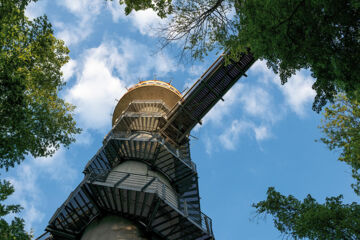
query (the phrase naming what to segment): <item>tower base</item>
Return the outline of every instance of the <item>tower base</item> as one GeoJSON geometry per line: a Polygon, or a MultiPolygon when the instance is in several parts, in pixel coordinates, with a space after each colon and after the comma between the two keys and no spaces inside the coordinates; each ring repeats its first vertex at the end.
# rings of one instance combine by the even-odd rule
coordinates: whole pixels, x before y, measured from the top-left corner
{"type": "Polygon", "coordinates": [[[94,221],[86,228],[80,240],[146,240],[155,239],[152,237],[147,237],[144,231],[138,226],[132,222],[124,218],[117,216],[113,215],[109,215],[99,220],[94,221]]]}

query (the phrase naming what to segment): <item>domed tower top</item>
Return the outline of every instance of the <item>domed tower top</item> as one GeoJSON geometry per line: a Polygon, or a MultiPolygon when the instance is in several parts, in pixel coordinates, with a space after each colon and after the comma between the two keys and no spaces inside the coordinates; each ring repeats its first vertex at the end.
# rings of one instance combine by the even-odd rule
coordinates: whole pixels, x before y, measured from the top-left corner
{"type": "Polygon", "coordinates": [[[166,106],[170,109],[182,98],[182,94],[174,87],[169,83],[157,80],[150,80],[146,81],[142,81],[136,84],[130,88],[128,90],[122,97],[119,101],[114,110],[113,115],[112,121],[112,125],[114,125],[119,117],[132,101],[144,101],[159,100],[163,101],[166,106]]]}

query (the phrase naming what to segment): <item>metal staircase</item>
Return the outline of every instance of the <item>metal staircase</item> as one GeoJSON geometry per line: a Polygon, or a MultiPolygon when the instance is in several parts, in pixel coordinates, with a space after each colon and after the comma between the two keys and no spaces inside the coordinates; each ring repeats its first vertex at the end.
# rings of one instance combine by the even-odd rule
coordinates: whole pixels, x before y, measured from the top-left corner
{"type": "MultiPolygon", "coordinates": [[[[51,218],[44,234],[37,240],[63,240],[80,239],[85,229],[95,220],[111,214],[123,217],[137,223],[145,231],[149,233],[149,240],[155,235],[157,239],[180,240],[197,240],[214,239],[212,228],[212,220],[200,211],[200,200],[196,165],[191,161],[189,141],[188,137],[191,130],[222,97],[255,61],[251,53],[243,53],[239,61],[226,65],[224,56],[220,56],[215,63],[211,66],[185,95],[170,109],[162,100],[134,100],[128,103],[127,108],[117,115],[111,130],[104,138],[103,145],[85,167],[84,172],[85,176],[83,180],[51,218]],[[147,169],[146,173],[119,171],[118,168],[129,162],[141,163],[147,169]]],[[[156,80],[143,83],[136,87],[152,86],[157,85],[156,80]]],[[[167,90],[173,87],[161,82],[167,90]]]]}
{"type": "Polygon", "coordinates": [[[205,73],[200,78],[186,93],[183,97],[166,116],[167,122],[161,129],[161,133],[165,136],[167,140],[180,145],[187,141],[187,137],[195,125],[199,123],[201,124],[201,120],[206,114],[225,94],[236,82],[241,76],[246,76],[245,72],[247,71],[256,60],[250,52],[242,54],[239,61],[231,61],[227,65],[225,61],[224,55],[221,55],[205,73]]]}

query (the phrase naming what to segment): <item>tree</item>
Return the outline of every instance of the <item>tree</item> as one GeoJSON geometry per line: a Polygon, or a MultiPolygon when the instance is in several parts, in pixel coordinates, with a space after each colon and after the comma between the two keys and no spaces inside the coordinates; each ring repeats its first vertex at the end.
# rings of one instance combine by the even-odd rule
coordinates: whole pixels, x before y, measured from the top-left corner
{"type": "MultiPolygon", "coordinates": [[[[52,27],[45,16],[37,18],[32,21],[26,18],[24,14],[25,8],[31,0],[0,0],[0,168],[8,169],[23,160],[28,153],[35,157],[52,155],[61,145],[67,146],[75,140],[73,136],[81,131],[76,126],[72,114],[74,107],[57,96],[65,84],[62,79],[61,67],[69,60],[68,51],[63,42],[54,37],[52,27]]],[[[25,240],[31,239],[31,235],[24,230],[24,220],[16,217],[9,223],[3,218],[9,213],[18,213],[22,208],[18,205],[5,205],[0,203],[0,239],[25,240]]],[[[0,182],[0,202],[5,201],[15,190],[6,180],[0,182]]]]}
{"type": "MultiPolygon", "coordinates": [[[[327,198],[325,204],[319,204],[309,194],[302,202],[291,196],[284,196],[277,192],[271,186],[267,193],[267,199],[252,205],[255,207],[258,214],[269,214],[273,216],[275,227],[282,233],[290,236],[294,238],[325,239],[360,239],[360,205],[356,203],[348,204],[342,203],[342,196],[327,198]]],[[[336,149],[340,150],[339,160],[344,162],[351,166],[352,170],[352,175],[356,181],[352,186],[356,194],[360,196],[360,103],[357,98],[349,99],[343,94],[338,94],[335,98],[335,103],[325,108],[320,128],[325,136],[320,140],[324,143],[332,150],[336,149]]],[[[358,91],[353,94],[358,94],[358,91]]]]}
{"type": "Polygon", "coordinates": [[[256,58],[267,60],[268,65],[275,73],[279,73],[283,85],[299,69],[309,69],[316,80],[313,86],[317,93],[312,107],[318,113],[326,103],[333,100],[337,93],[343,91],[352,98],[355,90],[360,88],[360,70],[359,66],[360,50],[360,4],[358,0],[275,0],[172,0],[161,0],[153,1],[147,0],[127,1],[121,0],[119,4],[126,4],[126,14],[130,14],[131,10],[154,9],[161,18],[171,14],[170,23],[163,28],[164,44],[177,40],[182,40],[184,44],[184,50],[189,50],[192,57],[201,58],[215,48],[222,49],[230,52],[232,58],[237,58],[245,49],[250,48],[256,58]]]}
{"type": "Polygon", "coordinates": [[[291,195],[287,196],[282,195],[272,187],[267,190],[267,199],[256,204],[253,204],[258,214],[273,214],[275,226],[283,235],[290,236],[294,239],[298,239],[325,240],[331,239],[338,240],[345,240],[360,239],[360,205],[355,203],[349,204],[342,203],[342,196],[326,198],[326,202],[322,204],[317,203],[316,200],[309,195],[302,201],[300,201],[291,195]]]}
{"type": "Polygon", "coordinates": [[[14,192],[14,188],[11,186],[10,182],[4,180],[0,183],[0,239],[19,240],[31,240],[31,235],[27,233],[24,229],[24,220],[20,219],[21,218],[16,217],[12,220],[10,224],[6,221],[3,217],[11,213],[19,213],[22,208],[18,205],[6,205],[1,203],[7,199],[9,195],[10,195],[14,192]]]}
{"type": "Polygon", "coordinates": [[[356,181],[352,186],[355,192],[360,196],[360,103],[359,98],[349,99],[343,94],[339,94],[336,98],[334,103],[325,109],[322,121],[320,128],[325,136],[320,140],[328,146],[330,150],[337,149],[341,151],[339,160],[347,163],[352,169],[352,175],[356,181]]]}
{"type": "Polygon", "coordinates": [[[20,163],[28,153],[35,157],[50,156],[62,145],[67,146],[75,140],[73,136],[81,131],[76,126],[72,114],[74,107],[57,96],[65,84],[62,79],[61,67],[69,61],[69,51],[62,41],[54,38],[52,27],[45,16],[30,20],[24,15],[25,7],[31,0],[0,0],[0,167],[13,167],[15,163],[20,163]]]}
{"type": "Polygon", "coordinates": [[[139,10],[145,10],[150,8],[154,10],[159,16],[163,18],[167,16],[166,15],[171,13],[173,9],[172,8],[172,0],[119,0],[120,5],[121,4],[125,4],[126,5],[125,12],[126,15],[130,14],[132,10],[138,11],[139,10]]]}

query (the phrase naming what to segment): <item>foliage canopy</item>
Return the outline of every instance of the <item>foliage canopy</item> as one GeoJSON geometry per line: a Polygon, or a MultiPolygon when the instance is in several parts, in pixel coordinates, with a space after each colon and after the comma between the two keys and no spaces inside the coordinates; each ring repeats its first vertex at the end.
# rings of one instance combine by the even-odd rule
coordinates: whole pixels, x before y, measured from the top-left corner
{"type": "MultiPolygon", "coordinates": [[[[69,60],[68,54],[69,50],[65,47],[63,42],[54,37],[52,27],[45,16],[30,20],[24,15],[26,7],[32,0],[0,0],[0,168],[14,167],[15,163],[20,163],[29,152],[35,157],[52,155],[62,144],[67,146],[74,141],[74,134],[80,133],[80,129],[76,127],[72,114],[74,107],[58,97],[59,92],[65,84],[62,79],[61,67],[69,60]]],[[[9,181],[3,180],[0,184],[0,239],[29,240],[33,237],[24,230],[24,220],[16,216],[10,223],[3,218],[9,214],[19,213],[22,208],[18,205],[6,205],[2,203],[15,191],[9,181]]]]}
{"type": "Polygon", "coordinates": [[[256,204],[253,204],[258,214],[273,214],[275,226],[283,235],[290,236],[294,239],[301,239],[305,238],[313,240],[325,240],[329,239],[340,240],[360,239],[360,205],[355,203],[349,204],[342,203],[342,196],[326,198],[325,204],[320,204],[313,198],[309,194],[302,202],[290,195],[285,196],[276,191],[272,187],[267,190],[267,199],[256,204]]]}
{"type": "Polygon", "coordinates": [[[20,219],[21,218],[16,217],[12,220],[10,224],[3,218],[7,215],[11,213],[19,213],[22,208],[18,205],[6,205],[1,203],[7,199],[9,195],[10,195],[14,192],[14,188],[10,184],[10,182],[4,180],[0,182],[0,238],[0,239],[19,240],[30,240],[32,236],[24,231],[24,220],[20,219]]]}
{"type": "Polygon", "coordinates": [[[59,92],[64,85],[62,78],[61,68],[69,59],[68,55],[69,51],[64,45],[63,41],[56,39],[53,35],[52,27],[45,16],[30,20],[24,15],[25,8],[30,0],[0,0],[0,167],[9,168],[22,161],[25,155],[30,153],[35,157],[51,155],[62,144],[67,146],[74,141],[74,134],[80,133],[80,129],[76,128],[72,113],[74,107],[58,97],[59,92]]]}
{"type": "MultiPolygon", "coordinates": [[[[319,204],[309,194],[302,202],[292,196],[284,196],[274,190],[274,188],[269,188],[267,194],[267,199],[254,205],[258,214],[269,214],[273,216],[275,227],[282,233],[290,236],[294,238],[325,239],[360,239],[360,205],[356,203],[348,204],[342,203],[342,196],[327,198],[325,204],[319,204]]],[[[360,106],[359,102],[356,98],[350,99],[343,94],[337,95],[333,104],[325,108],[322,122],[320,128],[325,135],[321,140],[328,146],[330,150],[338,149],[341,151],[339,160],[347,163],[352,169],[352,174],[356,181],[352,186],[356,194],[360,195],[360,106]]]]}
{"type": "Polygon", "coordinates": [[[319,112],[329,99],[331,102],[337,93],[343,91],[350,97],[354,97],[353,91],[360,88],[360,30],[360,4],[358,0],[254,0],[161,0],[155,1],[141,0],[133,1],[121,0],[119,4],[126,4],[126,14],[130,14],[131,10],[153,9],[162,17],[170,13],[170,23],[163,28],[164,44],[177,40],[182,40],[184,44],[184,50],[189,50],[193,58],[201,58],[216,47],[230,52],[234,59],[249,46],[256,57],[267,60],[268,65],[275,73],[279,73],[283,85],[298,70],[305,68],[310,70],[316,82],[312,85],[317,94],[313,104],[313,109],[319,112]]]}
{"type": "Polygon", "coordinates": [[[339,94],[336,98],[334,103],[328,107],[325,108],[323,119],[320,128],[326,137],[320,139],[328,146],[330,150],[339,149],[341,152],[339,160],[347,163],[352,169],[352,175],[356,181],[352,186],[356,193],[360,196],[360,105],[359,98],[350,99],[343,94],[339,94]]]}
{"type": "MultiPolygon", "coordinates": [[[[121,0],[119,4],[126,4],[126,15],[133,10],[154,9],[161,18],[170,15],[169,23],[161,29],[165,45],[173,41],[180,40],[184,43],[183,50],[189,52],[192,57],[201,59],[215,48],[228,51],[235,59],[249,47],[256,58],[265,59],[268,65],[275,73],[279,73],[282,84],[286,83],[288,79],[300,69],[309,69],[316,81],[312,86],[316,93],[312,109],[319,113],[329,100],[335,103],[325,109],[323,122],[320,127],[325,135],[321,140],[331,149],[341,149],[341,155],[339,160],[348,163],[352,168],[353,177],[358,181],[352,185],[356,193],[360,196],[360,99],[360,0],[194,0],[160,1],[167,5],[153,5],[154,1],[141,0],[133,1],[121,0]]],[[[302,201],[292,196],[283,196],[273,188],[269,188],[266,200],[253,205],[259,214],[272,214],[276,228],[282,233],[296,239],[302,238],[315,239],[360,239],[360,204],[344,204],[341,196],[327,198],[324,204],[319,203],[309,195],[302,201]]]]}

